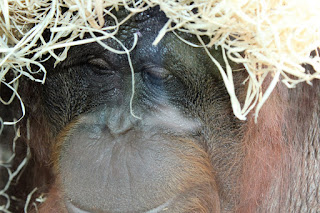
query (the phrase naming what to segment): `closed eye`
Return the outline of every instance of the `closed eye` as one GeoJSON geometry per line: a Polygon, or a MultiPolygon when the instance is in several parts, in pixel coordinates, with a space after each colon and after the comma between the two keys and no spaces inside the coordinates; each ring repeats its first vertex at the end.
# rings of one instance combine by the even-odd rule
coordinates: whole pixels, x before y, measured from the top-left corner
{"type": "Polygon", "coordinates": [[[88,63],[94,66],[96,66],[100,68],[110,68],[109,64],[103,59],[101,58],[89,58],[88,61],[88,63]]]}
{"type": "Polygon", "coordinates": [[[148,64],[144,66],[143,65],[142,72],[143,78],[145,82],[154,84],[155,85],[160,85],[164,83],[165,81],[169,80],[172,76],[170,72],[166,69],[152,64],[148,64]]]}
{"type": "Polygon", "coordinates": [[[87,62],[93,72],[98,75],[113,75],[115,72],[111,67],[107,61],[101,58],[91,57],[93,58],[89,58],[87,62]]]}

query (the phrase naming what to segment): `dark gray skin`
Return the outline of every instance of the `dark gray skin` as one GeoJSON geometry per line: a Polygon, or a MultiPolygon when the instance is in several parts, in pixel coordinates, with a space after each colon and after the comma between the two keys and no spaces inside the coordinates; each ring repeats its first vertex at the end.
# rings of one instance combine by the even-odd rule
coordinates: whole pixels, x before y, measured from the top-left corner
{"type": "MultiPolygon", "coordinates": [[[[261,111],[258,124],[254,124],[251,114],[248,122],[241,122],[233,115],[228,94],[219,73],[202,48],[194,48],[184,43],[171,33],[167,34],[156,47],[151,44],[166,21],[166,17],[155,9],[135,17],[121,28],[118,37],[129,49],[132,45],[133,33],[139,33],[139,38],[136,48],[130,53],[135,75],[135,93],[132,106],[134,115],[130,111],[131,85],[132,81],[131,72],[126,55],[119,55],[106,50],[98,44],[90,44],[71,48],[67,59],[55,68],[48,62],[47,66],[48,72],[47,80],[41,91],[41,107],[51,133],[48,140],[52,150],[51,157],[55,179],[47,200],[40,209],[40,212],[101,212],[105,213],[122,212],[264,212],[315,212],[319,211],[319,151],[319,96],[305,84],[293,92],[279,85],[266,105],[261,111]],[[300,103],[299,108],[291,107],[296,103],[300,103]],[[295,118],[301,118],[298,123],[295,118]]],[[[242,73],[235,73],[235,88],[240,88],[239,84],[247,77],[242,73]]],[[[212,54],[221,61],[221,51],[211,50],[212,54]]],[[[111,40],[106,40],[107,45],[119,48],[118,44],[111,40]]],[[[189,35],[182,35],[187,39],[197,42],[195,38],[189,35]]],[[[240,89],[237,92],[242,100],[244,92],[240,89]]],[[[317,81],[313,87],[319,88],[317,81]]]]}

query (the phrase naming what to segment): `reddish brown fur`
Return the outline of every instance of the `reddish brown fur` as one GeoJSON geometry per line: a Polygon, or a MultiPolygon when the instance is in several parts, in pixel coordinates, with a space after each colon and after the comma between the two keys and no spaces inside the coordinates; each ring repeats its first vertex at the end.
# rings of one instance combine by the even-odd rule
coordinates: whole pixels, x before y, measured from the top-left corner
{"type": "Polygon", "coordinates": [[[318,195],[309,194],[310,186],[319,180],[317,168],[319,163],[317,156],[319,149],[318,139],[319,123],[317,123],[319,116],[319,96],[317,92],[319,88],[319,82],[314,82],[313,86],[305,84],[298,85],[296,89],[288,89],[283,85],[279,85],[262,109],[259,114],[258,122],[256,125],[253,118],[249,121],[243,143],[246,156],[244,162],[242,178],[239,180],[240,190],[240,202],[236,212],[309,212],[312,210],[318,211],[320,209],[318,195]],[[315,153],[315,156],[310,156],[309,153],[315,153]]]}
{"type": "Polygon", "coordinates": [[[55,173],[56,176],[59,171],[58,165],[59,157],[61,149],[62,146],[65,141],[65,139],[69,133],[77,124],[77,119],[76,119],[71,122],[71,123],[67,125],[61,133],[55,138],[53,143],[51,143],[51,148],[52,150],[50,158],[50,161],[53,166],[53,169],[55,173]]]}
{"type": "MultiPolygon", "coordinates": [[[[46,201],[43,203],[39,209],[39,212],[42,213],[67,213],[65,206],[62,204],[61,199],[62,201],[61,194],[61,190],[55,187],[52,187],[49,192],[46,201]]],[[[32,213],[34,213],[33,211],[32,213]]]]}
{"type": "Polygon", "coordinates": [[[286,104],[284,101],[286,94],[280,93],[279,88],[277,88],[262,109],[259,114],[258,122],[254,124],[254,120],[253,116],[248,122],[247,127],[243,142],[244,148],[246,155],[243,164],[243,173],[241,179],[239,180],[240,186],[240,204],[236,212],[256,212],[257,208],[261,205],[271,185],[273,179],[281,179],[280,171],[283,166],[288,150],[282,131],[287,125],[284,115],[286,104]]]}
{"type": "Polygon", "coordinates": [[[40,164],[50,164],[51,147],[51,143],[53,138],[52,130],[47,118],[45,110],[43,109],[41,97],[41,89],[37,87],[33,87],[33,86],[29,84],[31,82],[22,81],[21,89],[22,87],[25,94],[32,94],[32,96],[27,95],[23,97],[26,98],[23,100],[27,108],[26,112],[29,113],[24,117],[29,118],[23,120],[22,126],[22,130],[21,134],[25,142],[29,145],[40,164]],[[28,133],[31,140],[27,139],[28,133]]]}
{"type": "MultiPolygon", "coordinates": [[[[183,204],[186,212],[204,213],[209,212],[220,212],[220,203],[218,193],[218,186],[216,185],[214,168],[212,167],[210,158],[207,152],[205,152],[203,148],[199,146],[198,142],[193,141],[188,139],[181,138],[177,140],[180,141],[179,142],[174,149],[177,155],[181,157],[185,162],[189,162],[190,165],[187,171],[185,172],[184,177],[177,177],[182,181],[178,181],[183,185],[180,187],[190,191],[184,199],[186,201],[183,204]],[[183,146],[183,149],[180,147],[183,146]]],[[[178,141],[175,139],[171,141],[178,141]]]]}

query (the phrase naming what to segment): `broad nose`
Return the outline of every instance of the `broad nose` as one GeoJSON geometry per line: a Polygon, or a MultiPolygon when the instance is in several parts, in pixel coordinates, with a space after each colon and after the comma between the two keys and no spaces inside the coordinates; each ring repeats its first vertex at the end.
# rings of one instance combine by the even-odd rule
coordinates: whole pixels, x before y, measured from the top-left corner
{"type": "Polygon", "coordinates": [[[135,118],[130,114],[129,110],[124,109],[120,109],[120,106],[119,108],[105,109],[109,111],[107,112],[108,116],[106,118],[106,124],[111,134],[116,135],[124,134],[134,127],[134,126],[136,122],[136,118],[135,118]]]}

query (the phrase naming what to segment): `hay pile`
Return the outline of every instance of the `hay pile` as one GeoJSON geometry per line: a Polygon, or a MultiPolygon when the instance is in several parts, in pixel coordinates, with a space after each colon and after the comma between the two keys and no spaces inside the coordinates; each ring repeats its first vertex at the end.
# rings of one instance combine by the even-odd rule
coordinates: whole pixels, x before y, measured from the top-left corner
{"type": "MultiPolygon", "coordinates": [[[[35,81],[44,83],[46,75],[46,70],[39,62],[47,59],[42,56],[50,52],[50,57],[54,57],[58,63],[66,58],[69,47],[75,45],[103,40],[108,38],[115,39],[119,26],[133,15],[154,6],[159,5],[161,10],[166,14],[169,19],[154,42],[155,46],[167,32],[179,30],[197,35],[204,48],[213,47],[221,47],[227,66],[222,66],[211,56],[219,69],[231,98],[234,114],[240,119],[244,120],[249,111],[256,107],[256,114],[264,103],[279,80],[289,87],[294,87],[297,83],[306,81],[311,84],[311,80],[320,78],[320,67],[318,51],[314,57],[310,57],[310,52],[317,49],[320,45],[320,2],[312,0],[181,0],[141,0],[137,1],[129,0],[4,0],[0,2],[0,69],[0,83],[16,91],[18,78],[24,75],[35,81]],[[232,71],[228,64],[228,60],[243,64],[249,76],[246,82],[248,88],[245,103],[240,104],[235,94],[233,83],[232,71]],[[132,13],[123,22],[118,22],[111,11],[123,6],[132,13]],[[265,78],[270,74],[274,77],[266,92],[262,93],[261,86],[265,78]],[[51,36],[49,41],[45,41],[41,34],[46,30],[50,28],[51,36]],[[104,26],[104,16],[115,21],[115,26],[104,26]],[[78,41],[73,41],[88,32],[94,37],[78,41]],[[311,65],[315,71],[314,73],[305,72],[304,64],[311,65]],[[201,40],[202,34],[210,37],[210,43],[204,44],[201,40]],[[8,82],[5,77],[11,71],[16,78],[8,82]],[[65,48],[61,55],[56,55],[53,50],[59,48],[65,48]],[[34,72],[42,73],[42,78],[34,78],[34,72]],[[31,70],[31,65],[35,65],[39,70],[31,70]],[[93,35],[97,32],[102,34],[98,37],[93,35]],[[62,12],[62,8],[68,8],[67,12],[62,12]]],[[[122,54],[129,50],[125,49],[121,50],[112,50],[122,54]]],[[[4,124],[13,124],[14,122],[5,121],[4,124]]],[[[18,93],[13,94],[20,99],[18,93]]],[[[2,100],[2,104],[9,104],[2,100]]],[[[23,113],[23,103],[21,103],[23,113]]]]}

